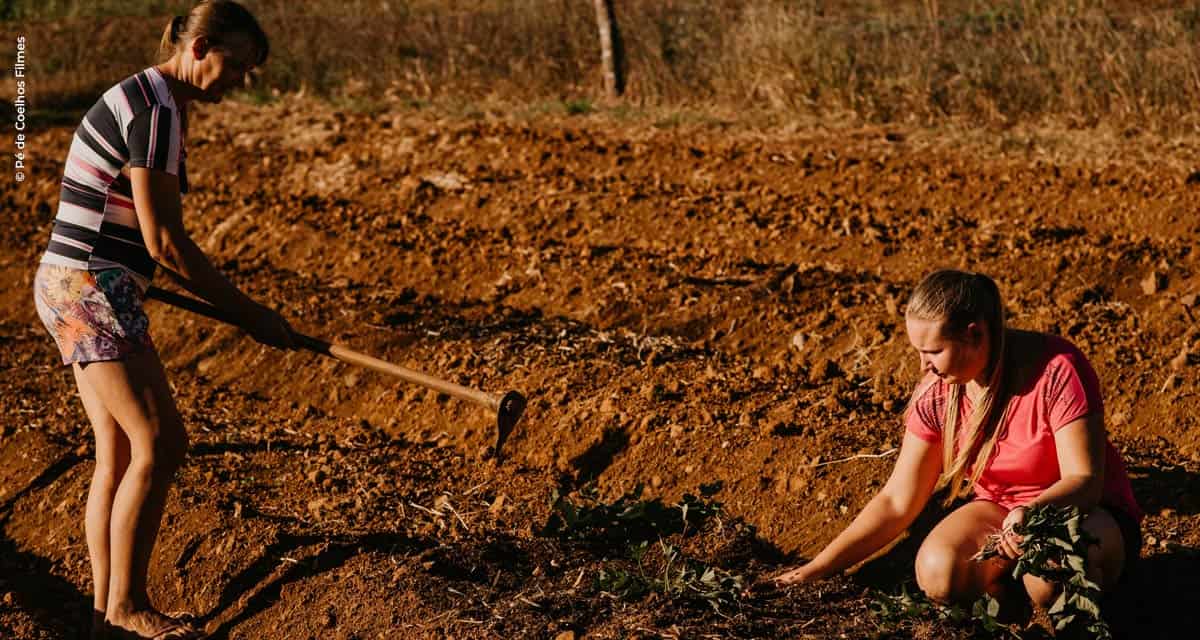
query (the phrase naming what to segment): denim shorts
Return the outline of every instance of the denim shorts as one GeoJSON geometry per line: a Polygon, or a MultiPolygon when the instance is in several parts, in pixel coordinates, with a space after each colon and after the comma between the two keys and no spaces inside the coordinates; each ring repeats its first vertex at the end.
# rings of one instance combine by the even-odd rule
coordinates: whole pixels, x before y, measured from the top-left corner
{"type": "Polygon", "coordinates": [[[34,279],[34,300],[38,315],[58,346],[64,364],[119,360],[136,353],[154,349],[149,333],[149,321],[142,307],[145,294],[132,275],[122,267],[90,271],[47,263],[41,263],[34,279]]]}

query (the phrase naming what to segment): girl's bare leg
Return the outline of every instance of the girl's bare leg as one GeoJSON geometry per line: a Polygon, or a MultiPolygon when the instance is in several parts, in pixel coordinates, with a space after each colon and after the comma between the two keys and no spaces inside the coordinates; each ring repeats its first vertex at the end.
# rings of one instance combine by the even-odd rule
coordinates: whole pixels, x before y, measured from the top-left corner
{"type": "Polygon", "coordinates": [[[1002,506],[986,501],[973,501],[957,509],[941,521],[931,532],[919,549],[916,560],[916,574],[918,585],[930,599],[943,603],[970,603],[986,592],[1000,598],[1004,587],[1003,581],[1013,565],[1010,560],[998,558],[980,562],[971,559],[982,547],[988,535],[999,530],[1007,512],[1002,506]]]}
{"type": "Polygon", "coordinates": [[[170,483],[186,452],[187,436],[169,388],[161,362],[154,351],[145,351],[121,361],[91,363],[82,368],[82,376],[129,441],[129,461],[112,501],[109,531],[109,579],[106,609],[108,622],[150,637],[172,625],[173,621],[151,608],[146,584],[149,562],[158,531],[170,483]]]}
{"type": "Polygon", "coordinates": [[[103,612],[107,609],[110,568],[110,524],[114,495],[129,463],[130,447],[129,441],[85,377],[80,366],[76,363],[73,368],[81,399],[92,426],[95,438],[95,465],[88,497],[85,519],[85,529],[93,576],[94,602],[94,611],[103,612]]]}
{"type": "MultiPolygon", "coordinates": [[[[1014,562],[1001,558],[980,562],[970,559],[981,548],[988,534],[999,530],[1007,512],[1001,506],[985,501],[974,501],[960,508],[945,518],[930,534],[918,552],[916,567],[918,584],[931,599],[945,603],[969,603],[985,592],[1002,599],[1004,595],[1006,576],[1010,574],[1014,562]]],[[[1089,549],[1088,576],[1103,589],[1111,589],[1119,578],[1125,564],[1123,538],[1119,527],[1110,513],[1099,506],[1088,513],[1082,528],[1100,541],[1089,549]]],[[[1021,580],[1030,599],[1038,607],[1050,608],[1061,591],[1060,585],[1027,575],[1021,580]]]]}

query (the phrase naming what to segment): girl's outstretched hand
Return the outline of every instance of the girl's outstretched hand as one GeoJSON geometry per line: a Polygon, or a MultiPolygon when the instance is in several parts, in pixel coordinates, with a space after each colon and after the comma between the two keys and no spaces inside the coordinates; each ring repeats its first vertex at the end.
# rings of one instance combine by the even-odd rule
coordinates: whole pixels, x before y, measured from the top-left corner
{"type": "Polygon", "coordinates": [[[779,588],[812,581],[817,578],[812,573],[810,565],[805,564],[782,573],[771,579],[779,588]]]}
{"type": "Polygon", "coordinates": [[[793,585],[810,582],[819,578],[812,571],[810,565],[806,564],[792,568],[773,576],[761,578],[750,585],[747,589],[747,595],[761,595],[775,592],[793,585]]]}

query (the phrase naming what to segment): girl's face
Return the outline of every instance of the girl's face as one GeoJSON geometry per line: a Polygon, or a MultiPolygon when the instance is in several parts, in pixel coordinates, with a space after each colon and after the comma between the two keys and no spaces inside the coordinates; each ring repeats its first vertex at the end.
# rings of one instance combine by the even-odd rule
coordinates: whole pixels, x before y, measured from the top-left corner
{"type": "Polygon", "coordinates": [[[972,379],[983,385],[987,380],[981,380],[987,367],[989,356],[988,334],[984,324],[970,323],[961,336],[947,335],[944,321],[906,317],[906,328],[910,342],[919,354],[923,373],[932,373],[950,384],[964,384],[972,379]]]}
{"type": "Polygon", "coordinates": [[[220,102],[222,98],[229,90],[244,86],[248,72],[253,71],[258,52],[248,34],[236,33],[227,34],[219,45],[212,44],[207,38],[199,37],[192,41],[191,52],[193,58],[191,80],[192,84],[198,88],[202,95],[201,99],[207,102],[220,102]]]}

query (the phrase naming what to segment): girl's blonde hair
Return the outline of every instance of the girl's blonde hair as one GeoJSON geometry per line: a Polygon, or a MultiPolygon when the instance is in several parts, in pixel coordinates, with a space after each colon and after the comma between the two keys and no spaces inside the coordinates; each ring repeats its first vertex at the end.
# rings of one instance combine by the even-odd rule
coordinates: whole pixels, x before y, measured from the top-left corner
{"type": "Polygon", "coordinates": [[[265,62],[269,52],[269,40],[255,18],[244,6],[232,0],[203,0],[191,9],[186,16],[176,16],[167,24],[160,43],[159,56],[160,61],[165,61],[171,58],[186,39],[205,36],[211,44],[220,45],[229,34],[238,33],[247,35],[255,45],[259,56],[253,61],[256,66],[265,62]]]}
{"type": "Polygon", "coordinates": [[[945,405],[946,414],[942,431],[943,463],[938,488],[947,487],[946,505],[968,492],[978,479],[994,450],[1011,394],[1007,382],[1010,367],[1007,362],[1005,313],[998,286],[987,275],[953,270],[939,270],[925,277],[912,293],[907,304],[906,316],[916,319],[943,322],[943,336],[953,340],[965,340],[968,325],[975,323],[986,327],[990,348],[986,372],[990,371],[983,396],[974,407],[959,438],[959,416],[965,384],[950,384],[945,405]]]}

